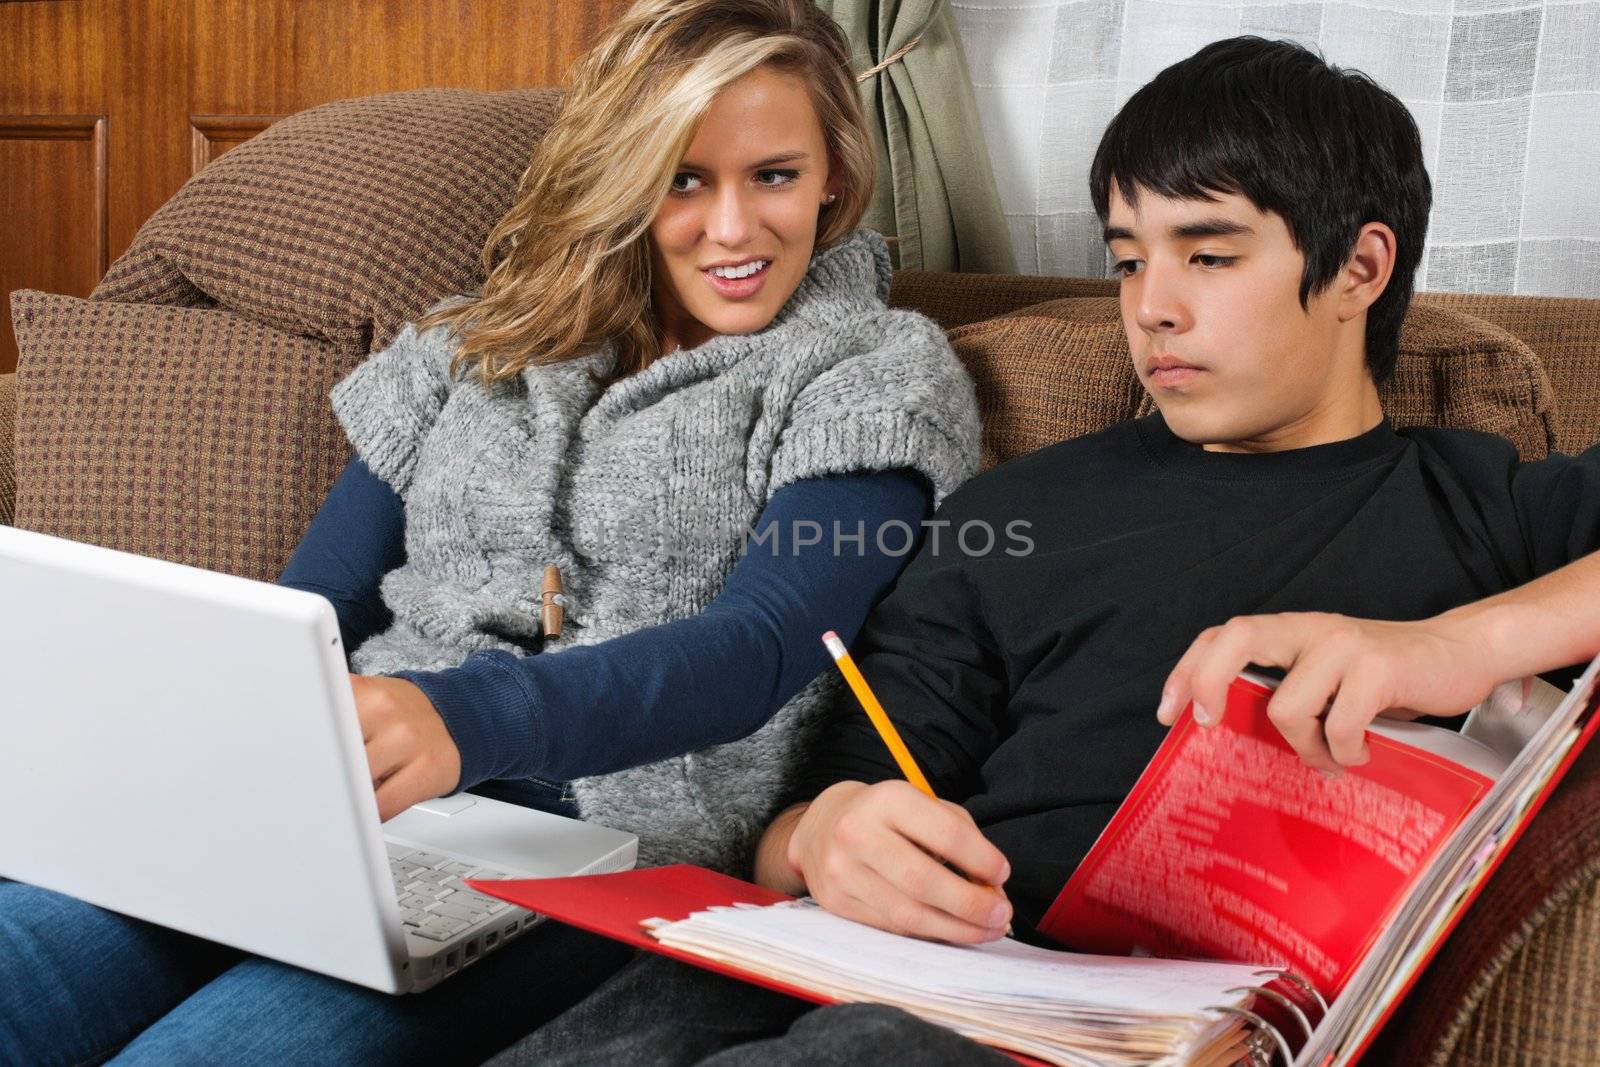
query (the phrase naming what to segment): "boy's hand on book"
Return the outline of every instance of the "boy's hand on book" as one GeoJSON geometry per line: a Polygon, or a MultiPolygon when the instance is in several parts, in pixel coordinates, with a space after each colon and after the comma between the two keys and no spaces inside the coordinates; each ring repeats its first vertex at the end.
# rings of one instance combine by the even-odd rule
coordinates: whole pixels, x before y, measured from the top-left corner
{"type": "Polygon", "coordinates": [[[953,943],[985,943],[1003,937],[1013,911],[998,886],[1009,876],[1009,863],[981,833],[968,812],[959,805],[931,798],[903,780],[875,783],[845,782],[828,788],[797,819],[787,845],[788,862],[802,874],[809,893],[833,913],[897,933],[953,943]]]}
{"type": "Polygon", "coordinates": [[[1445,617],[1404,623],[1356,619],[1320,612],[1239,617],[1201,633],[1168,676],[1157,715],[1162,724],[1171,725],[1192,699],[1197,723],[1212,726],[1224,711],[1228,686],[1237,674],[1251,664],[1284,668],[1287,674],[1269,703],[1268,716],[1307,763],[1329,774],[1367,762],[1366,726],[1380,714],[1395,718],[1461,714],[1485,698],[1501,679],[1493,676],[1488,653],[1477,634],[1445,617]]]}

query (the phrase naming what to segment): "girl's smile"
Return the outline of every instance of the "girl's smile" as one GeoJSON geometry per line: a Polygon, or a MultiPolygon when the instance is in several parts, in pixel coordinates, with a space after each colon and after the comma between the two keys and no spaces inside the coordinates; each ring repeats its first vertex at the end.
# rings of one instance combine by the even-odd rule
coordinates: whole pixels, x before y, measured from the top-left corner
{"type": "Polygon", "coordinates": [[[669,190],[650,226],[652,294],[666,349],[693,347],[718,334],[749,334],[767,327],[793,293],[808,269],[815,245],[821,208],[830,198],[830,160],[825,135],[805,81],[776,67],[760,67],[727,86],[715,97],[677,169],[669,190]]]}

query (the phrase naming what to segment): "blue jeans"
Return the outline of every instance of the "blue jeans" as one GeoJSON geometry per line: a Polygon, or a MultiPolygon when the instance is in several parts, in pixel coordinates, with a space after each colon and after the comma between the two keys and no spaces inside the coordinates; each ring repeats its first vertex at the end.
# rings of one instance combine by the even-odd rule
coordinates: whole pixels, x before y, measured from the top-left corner
{"type": "Polygon", "coordinates": [[[425,993],[395,997],[126,917],[28,884],[0,881],[0,1064],[33,1067],[109,1063],[158,1067],[211,1064],[333,1065],[478,1064],[581,999],[630,958],[627,947],[549,921],[425,993]]]}
{"type": "MultiPolygon", "coordinates": [[[[586,996],[632,956],[627,946],[548,921],[425,993],[391,996],[134,919],[38,887],[0,879],[0,1067],[41,1067],[111,1063],[121,1067],[184,1067],[188,1065],[337,1065],[478,1064],[586,996]]],[[[534,798],[508,795],[504,799],[529,803],[534,798]]]]}

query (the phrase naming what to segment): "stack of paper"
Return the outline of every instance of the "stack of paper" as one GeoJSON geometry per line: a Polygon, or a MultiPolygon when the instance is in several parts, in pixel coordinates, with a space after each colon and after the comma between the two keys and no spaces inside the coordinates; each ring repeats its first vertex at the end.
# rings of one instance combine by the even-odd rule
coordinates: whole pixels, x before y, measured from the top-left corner
{"type": "Polygon", "coordinates": [[[1249,1036],[1241,1018],[1216,1008],[1249,1009],[1259,968],[1247,965],[1084,955],[1036,948],[1008,939],[979,946],[956,946],[901,937],[839,917],[803,900],[762,907],[740,905],[697,912],[678,922],[659,920],[644,924],[663,945],[816,992],[839,1001],[872,1001],[896,1006],[987,1044],[1019,1052],[1049,1063],[1089,1067],[1101,1065],[1233,1064],[1243,1056],[1249,1036]]]}

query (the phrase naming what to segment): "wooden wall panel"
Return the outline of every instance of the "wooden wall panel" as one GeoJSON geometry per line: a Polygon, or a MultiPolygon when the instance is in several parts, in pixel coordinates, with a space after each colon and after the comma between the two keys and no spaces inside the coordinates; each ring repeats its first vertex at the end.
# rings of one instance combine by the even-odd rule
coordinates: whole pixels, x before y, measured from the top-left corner
{"type": "Polygon", "coordinates": [[[464,0],[426,4],[403,0],[352,4],[327,0],[299,5],[296,39],[298,105],[383,90],[444,86],[495,89],[560,84],[572,64],[603,26],[627,6],[614,0],[592,0],[533,3],[516,0],[464,0]]]}
{"type": "Polygon", "coordinates": [[[105,58],[107,99],[102,109],[110,116],[110,145],[112,164],[110,238],[113,257],[127,247],[139,226],[187,177],[191,155],[187,126],[187,73],[190,57],[190,32],[195,11],[205,4],[96,0],[92,4],[111,28],[104,35],[112,51],[105,58]]]}
{"type": "Polygon", "coordinates": [[[104,35],[112,28],[93,3],[81,0],[0,4],[0,113],[26,115],[104,113],[106,56],[110,46],[104,35]]]}
{"type": "Polygon", "coordinates": [[[190,115],[191,139],[191,174],[199,172],[205,165],[231,148],[250,139],[282,116],[212,115],[190,115]]]}
{"type": "MultiPolygon", "coordinates": [[[[626,0],[29,0],[0,3],[0,122],[15,126],[47,116],[104,116],[104,238],[109,259],[122,253],[142,223],[203,163],[259,131],[273,118],[338,98],[409,88],[456,87],[495,89],[561,84],[571,65],[605,25],[627,6],[626,0]]],[[[74,148],[0,148],[0,186],[6,186],[6,220],[26,215],[38,236],[0,244],[0,294],[21,287],[87,293],[77,251],[35,247],[27,242],[78,241],[85,193],[68,173],[81,173],[82,141],[74,148]],[[51,259],[71,259],[70,278],[43,267],[51,259]]],[[[8,308],[0,325],[0,374],[15,365],[8,308]]]]}
{"type": "MultiPolygon", "coordinates": [[[[205,5],[206,14],[194,23],[189,73],[189,100],[191,113],[218,115],[285,114],[301,108],[294,106],[296,76],[294,57],[299,9],[307,5],[276,0],[213,0],[205,5]]],[[[362,6],[362,0],[353,0],[347,5],[354,10],[362,6]]]]}
{"type": "MultiPolygon", "coordinates": [[[[107,216],[107,156],[106,119],[102,116],[0,116],[0,219],[4,219],[6,252],[0,256],[0,293],[27,287],[82,296],[90,292],[108,265],[107,216]],[[37,209],[47,202],[49,210],[37,209]]],[[[8,308],[0,327],[0,343],[15,352],[15,342],[8,308]]]]}

